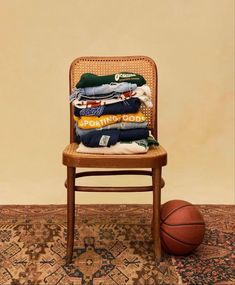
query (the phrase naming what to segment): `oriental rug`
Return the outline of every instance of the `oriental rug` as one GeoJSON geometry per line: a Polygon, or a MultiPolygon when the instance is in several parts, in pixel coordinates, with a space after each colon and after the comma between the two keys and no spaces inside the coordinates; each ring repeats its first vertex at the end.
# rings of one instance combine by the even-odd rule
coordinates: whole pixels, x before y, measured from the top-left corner
{"type": "Polygon", "coordinates": [[[169,285],[189,284],[202,285],[212,284],[223,285],[235,284],[234,269],[234,236],[235,206],[202,205],[198,206],[206,221],[206,232],[203,242],[193,253],[186,256],[173,256],[164,254],[162,263],[155,263],[153,252],[153,244],[150,227],[152,211],[152,205],[82,205],[76,207],[76,220],[74,258],[72,264],[65,264],[66,244],[66,205],[47,205],[39,206],[35,205],[21,206],[10,205],[12,206],[0,206],[0,285],[148,285],[164,284],[169,285]]]}

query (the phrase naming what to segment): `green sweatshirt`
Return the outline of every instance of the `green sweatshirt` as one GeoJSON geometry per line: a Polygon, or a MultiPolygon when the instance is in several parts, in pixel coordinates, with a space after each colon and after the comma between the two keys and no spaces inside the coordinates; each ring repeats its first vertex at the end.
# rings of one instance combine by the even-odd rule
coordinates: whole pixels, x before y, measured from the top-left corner
{"type": "Polygon", "coordinates": [[[135,73],[126,72],[122,72],[110,75],[100,76],[90,73],[83,73],[79,81],[76,85],[76,88],[81,88],[99,86],[103,84],[109,84],[113,82],[121,83],[122,82],[134,83],[138,86],[145,85],[146,81],[143,76],[135,73]]]}

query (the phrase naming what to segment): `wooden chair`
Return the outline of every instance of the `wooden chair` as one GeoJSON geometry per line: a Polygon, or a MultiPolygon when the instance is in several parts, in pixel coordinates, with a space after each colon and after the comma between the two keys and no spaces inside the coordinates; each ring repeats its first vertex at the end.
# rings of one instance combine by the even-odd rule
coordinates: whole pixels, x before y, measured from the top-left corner
{"type": "MultiPolygon", "coordinates": [[[[154,243],[154,249],[157,260],[161,260],[160,224],[161,187],[165,186],[161,176],[162,168],[167,162],[167,152],[160,146],[154,147],[145,154],[123,155],[82,154],[76,152],[77,145],[74,141],[74,130],[73,107],[70,103],[70,143],[63,152],[63,163],[67,168],[67,179],[65,183],[67,190],[67,262],[71,262],[73,253],[74,239],[75,205],[75,191],[100,192],[132,192],[153,191],[153,207],[152,232],[154,243]],[[92,187],[76,185],[75,182],[76,177],[93,176],[106,175],[148,175],[152,176],[152,185],[143,187],[92,187]],[[76,173],[76,168],[80,167],[85,168],[132,168],[129,170],[91,171],[76,173]],[[133,168],[149,168],[152,170],[136,170],[133,168]]],[[[124,57],[81,57],[74,60],[71,65],[70,70],[70,94],[72,89],[80,79],[81,74],[88,72],[100,75],[106,75],[126,71],[136,73],[143,75],[151,89],[152,93],[152,99],[154,107],[152,109],[148,109],[141,105],[141,109],[148,121],[148,126],[157,140],[157,69],[155,63],[151,58],[144,56],[126,56],[124,57]]]]}

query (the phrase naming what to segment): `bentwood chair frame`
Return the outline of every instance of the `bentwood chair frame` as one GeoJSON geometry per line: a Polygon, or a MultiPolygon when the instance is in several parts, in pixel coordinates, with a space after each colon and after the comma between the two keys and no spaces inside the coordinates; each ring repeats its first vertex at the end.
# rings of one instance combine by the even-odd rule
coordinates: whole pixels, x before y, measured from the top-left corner
{"type": "MultiPolygon", "coordinates": [[[[67,262],[71,262],[73,254],[74,240],[75,206],[75,191],[98,192],[134,192],[153,191],[153,206],[152,229],[152,234],[154,242],[154,250],[157,261],[161,259],[160,224],[161,188],[165,185],[161,175],[163,166],[167,164],[167,152],[160,146],[152,147],[146,154],[121,155],[84,154],[76,152],[77,144],[75,143],[74,130],[74,122],[73,115],[74,107],[70,103],[70,143],[63,152],[63,163],[67,168],[67,179],[65,183],[67,190],[67,262]],[[150,175],[152,178],[152,185],[148,186],[126,187],[93,187],[76,185],[74,179],[87,176],[98,176],[100,175],[150,175]],[[131,168],[130,170],[90,171],[81,172],[76,173],[76,168],[80,167],[84,168],[131,168]],[[148,168],[152,170],[137,170],[134,168],[148,168]]],[[[143,75],[151,89],[152,95],[153,109],[148,109],[141,105],[141,110],[145,115],[147,119],[149,128],[156,139],[158,139],[157,132],[157,78],[157,70],[155,62],[151,58],[144,56],[129,56],[121,57],[81,57],[74,60],[70,67],[70,93],[80,78],[81,74],[88,72],[100,75],[106,75],[126,71],[136,73],[143,75]]]]}

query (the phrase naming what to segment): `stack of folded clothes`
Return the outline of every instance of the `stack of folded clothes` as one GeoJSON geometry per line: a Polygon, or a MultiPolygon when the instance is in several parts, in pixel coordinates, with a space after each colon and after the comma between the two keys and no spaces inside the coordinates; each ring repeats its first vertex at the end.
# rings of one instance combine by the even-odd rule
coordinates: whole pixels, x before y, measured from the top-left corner
{"type": "Polygon", "coordinates": [[[70,96],[70,101],[74,106],[75,134],[75,140],[79,144],[77,152],[88,153],[111,154],[127,154],[144,153],[148,151],[150,145],[157,143],[150,133],[147,127],[147,122],[144,114],[139,110],[142,103],[148,108],[152,108],[151,93],[150,89],[142,75],[128,72],[122,72],[116,74],[101,76],[89,73],[84,73],[77,84],[70,96]]]}

